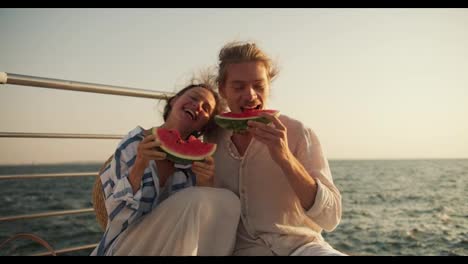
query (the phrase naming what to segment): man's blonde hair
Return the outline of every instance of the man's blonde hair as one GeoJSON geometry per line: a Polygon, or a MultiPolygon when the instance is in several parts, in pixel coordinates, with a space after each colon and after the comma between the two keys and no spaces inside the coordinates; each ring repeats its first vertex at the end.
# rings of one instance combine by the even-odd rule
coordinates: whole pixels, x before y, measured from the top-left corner
{"type": "Polygon", "coordinates": [[[216,78],[216,82],[218,85],[218,87],[224,85],[227,77],[227,65],[245,62],[259,62],[263,63],[266,69],[267,73],[268,80],[271,82],[277,75],[279,71],[277,67],[272,61],[267,54],[260,49],[256,44],[251,42],[234,41],[228,43],[221,49],[219,54],[218,75],[216,78]]]}

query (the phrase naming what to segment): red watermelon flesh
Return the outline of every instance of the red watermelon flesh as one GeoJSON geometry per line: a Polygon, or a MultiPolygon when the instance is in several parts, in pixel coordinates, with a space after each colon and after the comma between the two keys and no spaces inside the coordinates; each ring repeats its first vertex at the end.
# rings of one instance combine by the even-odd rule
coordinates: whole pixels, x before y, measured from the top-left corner
{"type": "Polygon", "coordinates": [[[176,130],[172,129],[158,128],[153,128],[153,132],[161,143],[160,148],[169,155],[166,155],[168,159],[181,164],[188,164],[192,162],[192,161],[203,160],[207,157],[212,155],[216,149],[216,144],[202,142],[202,141],[191,135],[186,141],[180,138],[180,133],[176,130]]]}
{"type": "Polygon", "coordinates": [[[234,119],[249,119],[253,118],[258,117],[263,113],[271,114],[275,115],[280,112],[277,110],[270,110],[272,109],[264,110],[259,110],[253,109],[251,110],[247,110],[241,113],[238,113],[228,112],[220,114],[219,116],[223,118],[234,119]]]}

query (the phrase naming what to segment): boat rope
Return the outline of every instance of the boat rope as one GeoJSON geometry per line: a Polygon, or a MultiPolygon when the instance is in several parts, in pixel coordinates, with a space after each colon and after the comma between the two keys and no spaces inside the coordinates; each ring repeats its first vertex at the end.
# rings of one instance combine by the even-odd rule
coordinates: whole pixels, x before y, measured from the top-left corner
{"type": "Polygon", "coordinates": [[[49,243],[40,237],[34,234],[30,233],[18,233],[6,239],[2,242],[0,244],[0,248],[1,248],[11,241],[20,238],[24,238],[29,239],[33,241],[38,243],[48,249],[51,254],[51,255],[56,256],[56,252],[55,251],[49,243]]]}

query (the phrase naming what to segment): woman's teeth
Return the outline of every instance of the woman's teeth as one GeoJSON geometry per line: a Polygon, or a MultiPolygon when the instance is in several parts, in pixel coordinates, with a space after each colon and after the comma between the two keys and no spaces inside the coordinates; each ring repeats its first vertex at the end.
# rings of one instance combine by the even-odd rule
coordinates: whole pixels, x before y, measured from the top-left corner
{"type": "Polygon", "coordinates": [[[185,112],[189,115],[192,120],[195,120],[196,118],[196,116],[194,112],[193,111],[189,109],[185,109],[185,112]]]}

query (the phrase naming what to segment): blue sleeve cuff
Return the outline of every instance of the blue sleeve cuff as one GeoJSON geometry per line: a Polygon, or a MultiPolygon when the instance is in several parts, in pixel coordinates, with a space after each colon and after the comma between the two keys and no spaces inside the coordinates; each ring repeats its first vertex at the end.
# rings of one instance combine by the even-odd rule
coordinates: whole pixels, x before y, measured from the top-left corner
{"type": "Polygon", "coordinates": [[[117,201],[125,201],[127,205],[128,206],[133,209],[137,210],[139,206],[142,194],[141,187],[134,195],[132,187],[127,177],[122,177],[117,183],[114,189],[113,198],[117,201]]]}

